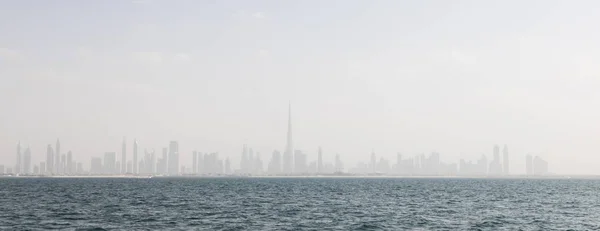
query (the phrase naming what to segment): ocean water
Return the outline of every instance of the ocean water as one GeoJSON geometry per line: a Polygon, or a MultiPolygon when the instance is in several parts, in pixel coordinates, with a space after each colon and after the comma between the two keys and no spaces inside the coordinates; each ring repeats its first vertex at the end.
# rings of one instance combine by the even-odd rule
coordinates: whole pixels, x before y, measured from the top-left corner
{"type": "Polygon", "coordinates": [[[0,178],[0,230],[43,230],[50,229],[73,230],[569,230],[600,230],[600,180],[550,179],[437,179],[402,178],[156,178],[149,179],[93,178],[55,179],[51,178],[0,178]]]}

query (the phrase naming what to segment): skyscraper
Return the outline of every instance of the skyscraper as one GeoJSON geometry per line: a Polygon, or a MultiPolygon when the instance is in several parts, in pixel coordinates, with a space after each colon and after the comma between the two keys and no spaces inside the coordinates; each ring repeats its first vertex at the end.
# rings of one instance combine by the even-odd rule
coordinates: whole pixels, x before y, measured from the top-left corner
{"type": "Polygon", "coordinates": [[[30,174],[31,172],[31,152],[29,147],[27,147],[22,157],[21,173],[24,174],[30,174]]]}
{"type": "Polygon", "coordinates": [[[138,172],[138,160],[137,156],[138,148],[138,144],[136,139],[134,139],[133,150],[133,159],[132,166],[133,174],[137,174],[138,172]]]}
{"type": "Polygon", "coordinates": [[[126,139],[125,137],[123,138],[122,147],[121,165],[121,173],[124,174],[127,172],[126,169],[126,139]]]}
{"type": "Polygon", "coordinates": [[[291,110],[291,103],[289,104],[288,113],[288,125],[287,138],[287,142],[285,151],[283,155],[283,170],[287,173],[292,173],[293,171],[293,158],[294,152],[293,148],[292,131],[291,110]]]}
{"type": "Polygon", "coordinates": [[[323,169],[322,154],[322,149],[323,148],[319,147],[318,152],[317,169],[318,174],[319,173],[323,173],[323,169]]]}
{"type": "Polygon", "coordinates": [[[15,173],[19,174],[20,173],[21,173],[22,160],[21,145],[20,140],[19,143],[17,145],[16,163],[15,166],[15,173]]]}
{"type": "Polygon", "coordinates": [[[241,173],[245,173],[243,174],[249,173],[249,169],[248,162],[249,162],[248,157],[248,149],[246,144],[243,145],[242,156],[240,162],[240,169],[241,173]]]}
{"type": "Polygon", "coordinates": [[[55,159],[54,166],[54,173],[59,174],[60,172],[61,167],[60,166],[60,155],[61,155],[60,151],[61,147],[60,148],[60,143],[59,139],[57,139],[56,146],[56,150],[54,154],[55,159]]]}
{"type": "Polygon", "coordinates": [[[281,173],[281,155],[279,151],[275,150],[272,154],[271,160],[269,164],[268,171],[271,174],[277,174],[281,173]]]}
{"type": "Polygon", "coordinates": [[[177,141],[171,141],[169,145],[169,158],[168,163],[169,161],[169,166],[168,171],[169,175],[178,175],[179,171],[179,146],[177,141]]]}
{"type": "Polygon", "coordinates": [[[506,143],[503,148],[503,169],[504,175],[509,175],[509,164],[508,149],[506,143]]]}
{"type": "Polygon", "coordinates": [[[74,174],[75,172],[75,168],[72,157],[72,152],[70,151],[68,151],[67,156],[67,161],[66,174],[74,174]]]}
{"type": "Polygon", "coordinates": [[[52,146],[51,148],[51,144],[48,144],[47,146],[47,150],[46,167],[46,173],[50,175],[51,174],[55,173],[54,170],[54,153],[52,146]]]}
{"type": "Polygon", "coordinates": [[[493,152],[493,159],[491,163],[490,162],[489,173],[491,175],[501,175],[502,173],[502,166],[500,158],[500,149],[498,145],[494,145],[493,152]]]}
{"type": "Polygon", "coordinates": [[[230,161],[228,157],[227,157],[225,161],[225,165],[224,174],[230,174],[231,172],[230,161]]]}
{"type": "Polygon", "coordinates": [[[197,151],[193,151],[193,160],[192,167],[193,165],[192,170],[192,174],[197,174],[197,151]]]}
{"type": "Polygon", "coordinates": [[[105,174],[114,174],[116,169],[116,165],[115,167],[116,161],[116,153],[114,152],[106,152],[104,155],[104,160],[103,169],[105,174]]]}
{"type": "Polygon", "coordinates": [[[370,169],[371,173],[373,173],[377,172],[376,165],[376,156],[374,152],[372,151],[371,155],[370,164],[370,169]]]}

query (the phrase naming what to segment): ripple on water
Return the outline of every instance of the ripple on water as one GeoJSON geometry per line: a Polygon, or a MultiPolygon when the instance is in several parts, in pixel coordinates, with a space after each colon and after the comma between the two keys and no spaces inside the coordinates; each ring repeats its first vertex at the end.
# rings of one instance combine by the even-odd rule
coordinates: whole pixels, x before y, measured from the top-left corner
{"type": "Polygon", "coordinates": [[[551,230],[555,229],[600,230],[600,180],[574,180],[428,179],[376,179],[344,179],[322,178],[317,179],[265,178],[261,179],[251,178],[236,179],[230,178],[179,179],[175,178],[130,179],[46,179],[2,178],[0,182],[0,230],[40,229],[103,230],[119,229],[128,230],[388,230],[551,230]]]}

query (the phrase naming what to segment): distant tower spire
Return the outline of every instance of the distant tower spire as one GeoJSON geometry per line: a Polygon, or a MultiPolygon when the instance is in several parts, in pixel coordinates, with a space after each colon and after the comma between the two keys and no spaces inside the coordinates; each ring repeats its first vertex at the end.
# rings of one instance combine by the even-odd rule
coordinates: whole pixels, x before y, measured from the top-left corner
{"type": "Polygon", "coordinates": [[[291,102],[289,103],[288,114],[288,125],[287,138],[287,142],[284,154],[283,163],[283,169],[288,173],[294,172],[293,171],[293,158],[294,152],[293,147],[292,130],[291,109],[291,102]]]}

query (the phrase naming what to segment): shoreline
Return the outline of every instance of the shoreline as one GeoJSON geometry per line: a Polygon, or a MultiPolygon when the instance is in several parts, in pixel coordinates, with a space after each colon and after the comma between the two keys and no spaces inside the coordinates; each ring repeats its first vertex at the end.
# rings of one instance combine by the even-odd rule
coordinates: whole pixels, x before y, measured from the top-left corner
{"type": "Polygon", "coordinates": [[[557,175],[535,176],[516,175],[512,176],[422,176],[384,175],[258,175],[254,176],[242,175],[182,175],[176,176],[154,175],[68,175],[47,176],[43,175],[35,176],[34,175],[20,176],[2,175],[0,178],[55,178],[59,179],[70,178],[108,178],[131,179],[173,178],[194,178],[198,179],[205,178],[258,178],[289,178],[293,179],[310,178],[318,179],[333,178],[341,178],[350,179],[354,178],[359,179],[600,179],[600,175],[557,175]]]}

